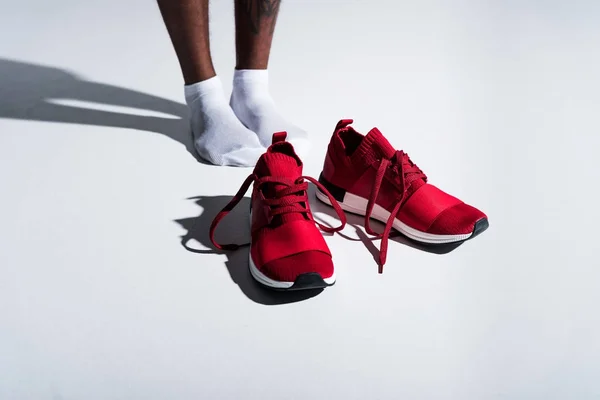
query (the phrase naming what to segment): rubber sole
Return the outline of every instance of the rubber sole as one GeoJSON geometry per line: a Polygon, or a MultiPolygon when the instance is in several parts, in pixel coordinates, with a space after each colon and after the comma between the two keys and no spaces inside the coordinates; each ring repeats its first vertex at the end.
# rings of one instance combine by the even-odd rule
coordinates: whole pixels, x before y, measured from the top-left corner
{"type": "MultiPolygon", "coordinates": [[[[483,218],[475,223],[473,231],[467,234],[451,235],[438,235],[420,231],[411,227],[396,219],[393,225],[394,229],[413,241],[425,246],[431,247],[452,244],[460,244],[477,236],[486,230],[489,226],[488,218],[483,218]]],[[[338,202],[343,210],[350,213],[362,216],[366,215],[366,207],[368,200],[358,196],[348,193],[343,189],[327,181],[321,173],[319,181],[332,195],[338,202]]],[[[391,214],[388,211],[376,204],[370,217],[381,222],[386,223],[391,214]]],[[[326,195],[317,189],[316,196],[321,202],[331,206],[331,203],[326,195]]]]}
{"type": "Polygon", "coordinates": [[[336,280],[335,274],[328,278],[324,279],[317,273],[307,273],[299,275],[294,282],[277,281],[270,278],[263,274],[255,265],[250,254],[249,255],[249,267],[252,277],[260,284],[268,289],[280,291],[292,291],[305,290],[322,289],[334,285],[336,280]]]}

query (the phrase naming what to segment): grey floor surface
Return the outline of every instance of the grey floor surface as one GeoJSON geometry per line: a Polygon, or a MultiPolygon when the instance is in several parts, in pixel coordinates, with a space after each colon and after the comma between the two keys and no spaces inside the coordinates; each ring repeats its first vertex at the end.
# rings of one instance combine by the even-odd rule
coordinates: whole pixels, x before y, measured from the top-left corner
{"type": "MultiPolygon", "coordinates": [[[[2,3],[0,26],[0,400],[225,399],[473,399],[600,399],[600,263],[597,251],[599,229],[600,71],[600,4],[594,1],[531,1],[284,1],[270,65],[272,92],[284,115],[309,131],[313,145],[305,172],[318,177],[331,131],[339,118],[354,118],[360,131],[378,126],[398,148],[404,149],[427,173],[431,182],[489,213],[491,228],[480,237],[446,254],[433,254],[396,242],[391,243],[385,273],[378,276],[373,244],[365,243],[360,218],[351,218],[345,236],[327,236],[337,267],[338,283],[318,295],[282,296],[263,291],[252,282],[246,265],[247,253],[215,254],[208,245],[206,226],[251,170],[213,167],[199,163],[191,153],[181,79],[176,59],[154,2],[137,0],[93,2],[69,0],[2,3]]],[[[235,61],[232,1],[214,1],[211,19],[214,61],[228,91],[235,61]]],[[[241,240],[247,236],[247,217],[243,206],[225,222],[219,238],[241,240]]],[[[328,209],[315,203],[317,217],[333,222],[328,209]]]]}

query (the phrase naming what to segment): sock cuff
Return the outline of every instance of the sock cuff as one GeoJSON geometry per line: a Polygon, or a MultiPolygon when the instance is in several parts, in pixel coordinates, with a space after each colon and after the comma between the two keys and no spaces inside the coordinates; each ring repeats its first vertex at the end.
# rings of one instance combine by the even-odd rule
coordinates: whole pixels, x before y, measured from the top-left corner
{"type": "Polygon", "coordinates": [[[217,93],[223,94],[223,89],[221,81],[217,75],[213,77],[193,84],[185,85],[184,87],[184,91],[186,99],[189,100],[198,98],[208,94],[217,93]]]}
{"type": "Polygon", "coordinates": [[[234,72],[234,79],[233,77],[234,82],[264,82],[264,83],[268,82],[268,69],[244,69],[240,70],[236,69],[234,72]]]}

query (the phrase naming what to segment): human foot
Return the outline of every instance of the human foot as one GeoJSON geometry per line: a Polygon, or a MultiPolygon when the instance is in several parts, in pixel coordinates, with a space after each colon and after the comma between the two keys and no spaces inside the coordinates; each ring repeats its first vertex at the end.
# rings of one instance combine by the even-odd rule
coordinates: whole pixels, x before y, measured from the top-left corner
{"type": "Polygon", "coordinates": [[[268,70],[236,70],[234,74],[233,87],[230,104],[235,114],[244,125],[257,134],[262,145],[266,147],[270,145],[273,133],[286,130],[288,137],[288,141],[292,143],[300,156],[305,156],[308,150],[309,145],[307,133],[284,119],[277,110],[274,102],[268,90],[268,70]]]}
{"type": "Polygon", "coordinates": [[[184,86],[186,101],[190,109],[191,119],[191,126],[194,137],[194,143],[196,150],[201,157],[212,164],[234,166],[254,166],[259,157],[263,154],[265,150],[254,133],[245,127],[238,119],[228,104],[222,88],[221,81],[217,76],[197,83],[184,86]]]}

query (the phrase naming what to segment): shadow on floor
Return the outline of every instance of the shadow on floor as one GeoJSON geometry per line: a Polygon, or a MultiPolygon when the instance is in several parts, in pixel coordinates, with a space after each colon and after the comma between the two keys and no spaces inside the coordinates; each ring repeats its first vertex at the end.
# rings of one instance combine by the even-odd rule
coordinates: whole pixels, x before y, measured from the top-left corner
{"type": "MultiPolygon", "coordinates": [[[[227,256],[226,266],[232,279],[249,299],[257,303],[267,305],[275,305],[291,303],[305,300],[313,297],[321,293],[323,289],[292,292],[277,292],[266,289],[256,283],[249,271],[248,264],[249,248],[245,247],[235,251],[221,251],[214,249],[209,237],[209,227],[213,219],[222,208],[231,200],[231,196],[201,196],[189,199],[195,201],[202,209],[201,214],[196,217],[176,220],[187,232],[181,239],[182,246],[192,252],[202,254],[223,254],[227,256]],[[200,249],[194,248],[194,242],[198,243],[207,249],[200,249]]],[[[216,239],[220,244],[233,243],[240,244],[249,242],[250,228],[249,213],[250,201],[249,197],[244,197],[240,203],[221,221],[216,233],[216,239]]]]}
{"type": "Polygon", "coordinates": [[[0,58],[0,118],[77,124],[134,129],[162,134],[184,145],[189,153],[202,163],[196,154],[188,124],[187,106],[174,101],[137,91],[86,80],[68,71],[56,68],[0,58]],[[93,103],[106,106],[119,106],[165,114],[172,117],[145,116],[60,104],[63,100],[93,103]]]}
{"type": "MultiPolygon", "coordinates": [[[[36,121],[54,122],[134,129],[162,134],[184,145],[188,152],[201,162],[195,152],[188,124],[187,105],[142,92],[86,80],[70,72],[56,68],[0,58],[0,118],[36,121]],[[166,114],[165,117],[139,115],[61,104],[63,100],[93,103],[102,106],[120,106],[166,114]]],[[[250,299],[258,303],[272,305],[299,301],[318,295],[318,291],[299,293],[281,293],[271,292],[257,285],[251,277],[248,268],[248,248],[227,254],[228,260],[226,264],[232,279],[250,299]]],[[[208,228],[213,218],[229,200],[229,196],[199,197],[192,199],[204,209],[199,217],[176,221],[189,232],[182,239],[182,245],[190,251],[209,254],[219,253],[212,250],[195,250],[187,245],[193,238],[205,247],[212,248],[208,236],[208,228]]],[[[239,233],[248,234],[248,199],[231,213],[231,217],[224,220],[219,231],[222,240],[234,240],[239,238],[239,233]]]]}

